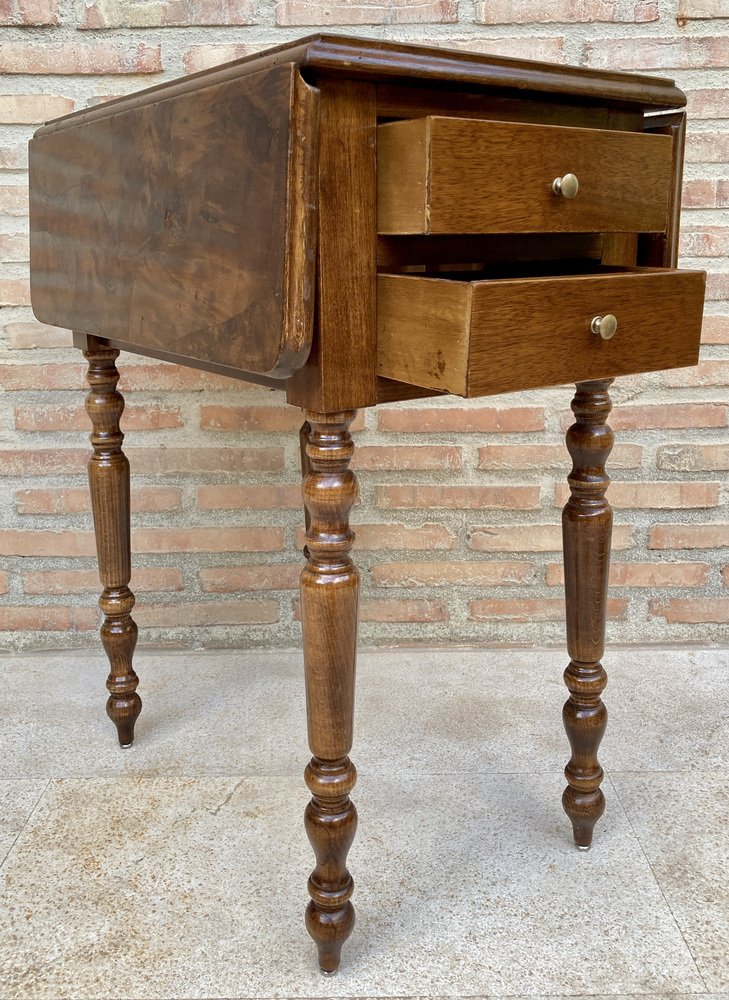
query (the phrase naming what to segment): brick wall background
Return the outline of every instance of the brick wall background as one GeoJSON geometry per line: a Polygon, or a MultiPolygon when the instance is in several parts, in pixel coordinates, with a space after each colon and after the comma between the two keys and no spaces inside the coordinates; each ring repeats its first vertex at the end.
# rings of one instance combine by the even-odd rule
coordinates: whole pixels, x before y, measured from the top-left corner
{"type": "MultiPolygon", "coordinates": [[[[83,408],[85,365],[63,330],[43,328],[32,319],[27,284],[26,143],[36,125],[46,119],[301,36],[325,26],[344,32],[580,65],[644,71],[673,76],[690,97],[681,262],[710,272],[702,359],[700,369],[623,379],[614,390],[617,445],[610,463],[615,529],[609,635],[615,642],[723,641],[729,624],[729,398],[729,0],[372,0],[321,2],[295,0],[0,0],[0,551],[0,647],[22,649],[96,644],[98,589],[85,475],[87,420],[83,408]]],[[[356,556],[363,578],[362,638],[363,642],[559,642],[563,641],[559,523],[569,462],[563,444],[572,390],[568,387],[467,403],[457,399],[383,406],[355,424],[361,501],[354,513],[356,556]]],[[[127,406],[123,424],[133,477],[135,571],[133,579],[142,642],[181,645],[294,645],[300,637],[294,611],[302,541],[297,434],[301,418],[277,393],[124,354],[119,363],[127,406]]]]}

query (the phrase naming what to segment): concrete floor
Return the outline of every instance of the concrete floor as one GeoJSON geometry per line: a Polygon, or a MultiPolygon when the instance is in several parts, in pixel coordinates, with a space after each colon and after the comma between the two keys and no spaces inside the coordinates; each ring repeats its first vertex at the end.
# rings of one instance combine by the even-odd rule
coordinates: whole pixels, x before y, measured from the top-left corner
{"type": "Polygon", "coordinates": [[[603,746],[607,808],[591,852],[575,851],[560,803],[566,743],[561,724],[563,652],[536,650],[379,650],[360,654],[355,759],[360,775],[355,796],[361,823],[350,857],[358,919],[338,977],[321,978],[302,918],[311,853],[303,831],[305,733],[299,653],[141,651],[136,660],[145,704],[133,749],[121,751],[103,711],[103,658],[79,652],[0,657],[0,894],[0,996],[1,1000],[186,998],[729,995],[729,650],[612,649],[608,654],[610,724],[603,746]]]}

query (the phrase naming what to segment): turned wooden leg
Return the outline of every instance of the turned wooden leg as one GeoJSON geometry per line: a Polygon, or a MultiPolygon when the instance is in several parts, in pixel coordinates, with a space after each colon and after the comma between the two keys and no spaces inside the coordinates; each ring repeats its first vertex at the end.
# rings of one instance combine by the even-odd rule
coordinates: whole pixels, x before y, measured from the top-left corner
{"type": "Polygon", "coordinates": [[[120,744],[125,747],[133,743],[135,722],[141,711],[141,700],[137,692],[138,678],[132,666],[132,659],[137,639],[137,627],[130,614],[136,600],[128,585],[131,577],[130,510],[129,463],[121,448],[123,437],[119,424],[125,401],[116,388],[119,376],[115,363],[120,351],[97,345],[89,337],[89,349],[84,351],[88,364],[87,380],[90,386],[85,405],[93,427],[90,439],[93,449],[88,468],[100,579],[104,589],[99,601],[104,617],[100,635],[111,666],[106,684],[109,694],[106,708],[108,716],[116,725],[120,744]]]}
{"type": "Polygon", "coordinates": [[[572,753],[565,770],[568,785],[563,794],[563,806],[572,823],[575,842],[579,848],[589,849],[595,824],[605,810],[604,796],[600,786],[604,775],[596,755],[606,727],[607,711],[600,697],[608,681],[601,662],[604,646],[612,512],[605,495],[609,480],[605,472],[605,464],[613,445],[613,433],[606,423],[611,407],[608,391],[613,379],[578,383],[571,407],[577,421],[567,431],[566,443],[574,465],[568,481],[572,493],[562,512],[568,651],[571,659],[563,677],[570,693],[563,710],[563,718],[572,753]]]}
{"type": "Polygon", "coordinates": [[[301,601],[309,746],[313,755],[304,775],[312,797],[305,813],[305,827],[317,861],[308,883],[310,899],[306,913],[306,927],[317,945],[321,972],[332,975],[338,969],[341,947],[354,927],[354,909],[350,901],[354,884],[345,862],[356,831],[357,813],[349,797],[356,780],[356,771],[348,756],[352,744],[359,575],[349,556],[354,536],[347,521],[358,490],[356,480],[348,466],[354,449],[348,428],[356,413],[347,411],[329,414],[307,413],[309,428],[305,452],[303,494],[308,517],[307,530],[306,565],[301,576],[301,601]]]}

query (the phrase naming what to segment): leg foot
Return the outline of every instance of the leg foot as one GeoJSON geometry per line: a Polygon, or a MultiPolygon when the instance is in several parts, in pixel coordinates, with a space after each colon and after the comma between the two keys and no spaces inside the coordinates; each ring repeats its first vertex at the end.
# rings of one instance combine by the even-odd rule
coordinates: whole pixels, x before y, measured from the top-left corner
{"type": "Polygon", "coordinates": [[[100,345],[88,337],[90,348],[83,352],[88,362],[87,379],[91,388],[86,400],[86,408],[92,423],[91,443],[93,448],[88,470],[100,577],[104,590],[98,603],[105,617],[101,629],[101,639],[110,664],[110,672],[106,682],[109,695],[106,707],[107,715],[116,725],[120,746],[127,747],[133,743],[135,722],[141,711],[141,700],[137,692],[138,678],[132,666],[132,659],[137,640],[137,626],[130,615],[136,599],[128,586],[131,575],[130,508],[129,464],[122,450],[123,436],[119,424],[125,401],[116,388],[119,377],[115,362],[120,352],[100,345]]]}
{"type": "Polygon", "coordinates": [[[348,428],[355,414],[351,411],[329,414],[307,413],[309,425],[305,453],[303,494],[307,512],[306,565],[300,578],[309,743],[313,756],[304,774],[312,797],[305,813],[305,827],[317,861],[307,886],[311,900],[306,911],[306,928],[317,945],[320,969],[326,976],[337,972],[342,945],[354,928],[353,881],[345,862],[355,834],[358,816],[349,796],[356,782],[356,771],[348,756],[352,742],[359,575],[349,556],[354,536],[347,521],[358,490],[355,478],[348,467],[353,447],[348,428]]]}
{"type": "Polygon", "coordinates": [[[575,842],[579,848],[589,849],[595,824],[604,812],[605,801],[600,785],[604,776],[597,754],[607,724],[607,711],[601,699],[608,678],[600,662],[604,649],[612,512],[605,495],[609,480],[604,466],[613,446],[613,434],[606,422],[611,406],[608,390],[612,380],[578,383],[572,407],[576,420],[567,433],[567,446],[573,461],[569,482],[571,495],[563,511],[563,528],[568,650],[571,660],[563,676],[570,694],[563,710],[563,719],[572,752],[564,773],[568,784],[562,799],[564,809],[572,823],[575,842]]]}

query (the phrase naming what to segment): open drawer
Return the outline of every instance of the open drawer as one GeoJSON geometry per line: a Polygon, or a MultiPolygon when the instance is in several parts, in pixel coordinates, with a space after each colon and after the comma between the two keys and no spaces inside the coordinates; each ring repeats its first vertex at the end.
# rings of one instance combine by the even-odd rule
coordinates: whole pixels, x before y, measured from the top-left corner
{"type": "Polygon", "coordinates": [[[698,357],[705,282],[704,272],[635,268],[556,276],[481,278],[472,274],[432,277],[404,274],[378,275],[378,374],[394,380],[468,397],[694,365],[698,357]]]}
{"type": "Polygon", "coordinates": [[[558,232],[663,232],[666,228],[672,169],[672,142],[670,136],[574,127],[431,116],[379,125],[377,141],[378,179],[378,233],[383,234],[436,234],[558,232]]]}

